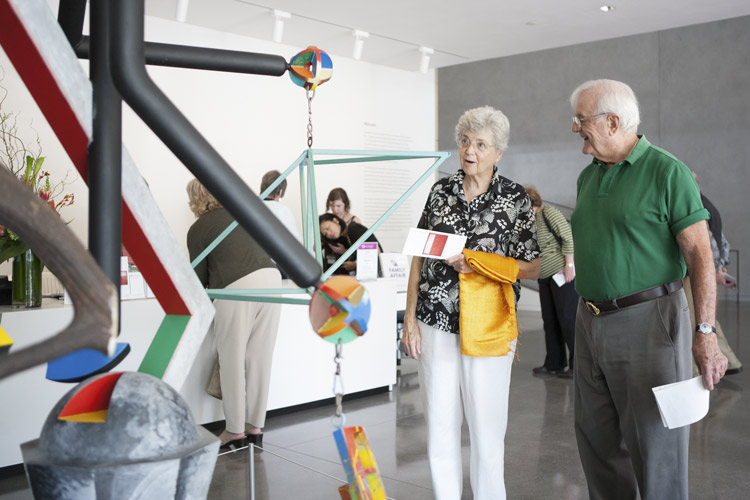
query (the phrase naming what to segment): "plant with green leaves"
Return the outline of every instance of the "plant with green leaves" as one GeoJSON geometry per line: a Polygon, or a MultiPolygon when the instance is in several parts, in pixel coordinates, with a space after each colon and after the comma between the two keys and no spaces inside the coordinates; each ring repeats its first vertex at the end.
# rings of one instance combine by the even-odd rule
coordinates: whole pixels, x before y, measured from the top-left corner
{"type": "MultiPolygon", "coordinates": [[[[42,149],[38,134],[30,125],[36,136],[33,149],[27,146],[19,132],[18,115],[11,112],[6,112],[3,107],[9,91],[0,85],[0,163],[18,178],[30,189],[38,194],[53,210],[59,214],[61,209],[74,204],[74,194],[64,192],[69,182],[67,173],[63,180],[58,182],[52,182],[50,172],[42,169],[46,157],[41,155],[42,149]]],[[[0,225],[0,263],[26,252],[28,246],[10,229],[0,225]]],[[[0,81],[2,81],[2,68],[0,68],[0,81]]]]}

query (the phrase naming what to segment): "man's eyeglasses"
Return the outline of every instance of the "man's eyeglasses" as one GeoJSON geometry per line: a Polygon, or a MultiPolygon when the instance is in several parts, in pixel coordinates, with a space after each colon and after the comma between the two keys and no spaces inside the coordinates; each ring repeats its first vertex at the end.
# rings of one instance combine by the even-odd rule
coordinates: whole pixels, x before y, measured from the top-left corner
{"type": "MultiPolygon", "coordinates": [[[[480,153],[484,153],[488,151],[488,149],[494,147],[494,145],[487,144],[486,142],[480,140],[474,143],[474,150],[480,153]]],[[[465,137],[459,140],[459,147],[464,150],[468,149],[472,145],[472,141],[465,137]]]]}
{"type": "Polygon", "coordinates": [[[600,114],[590,115],[592,116],[583,117],[573,116],[572,119],[576,126],[581,127],[583,122],[587,121],[591,119],[610,114],[608,113],[598,113],[600,114]]]}

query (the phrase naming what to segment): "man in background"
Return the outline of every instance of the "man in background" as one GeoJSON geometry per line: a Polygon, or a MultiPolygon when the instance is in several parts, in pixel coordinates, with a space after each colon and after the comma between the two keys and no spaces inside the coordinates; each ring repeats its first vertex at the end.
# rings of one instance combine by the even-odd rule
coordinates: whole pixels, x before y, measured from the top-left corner
{"type": "MultiPolygon", "coordinates": [[[[708,227],[716,275],[717,285],[722,285],[732,289],[736,288],[736,282],[733,276],[729,275],[726,267],[729,263],[729,244],[724,235],[720,213],[716,207],[701,191],[701,201],[709,213],[708,227]]],[[[716,332],[718,344],[721,351],[728,359],[728,366],[725,375],[731,375],[741,373],[743,369],[741,362],[730,346],[727,340],[720,323],[717,318],[716,325],[716,332]]],[[[689,276],[686,276],[683,281],[690,309],[691,321],[695,322],[694,317],[695,313],[694,308],[689,276]]],[[[693,367],[693,375],[697,376],[700,371],[694,362],[693,367]]],[[[696,182],[700,188],[700,182],[695,172],[691,171],[696,182]]]]}
{"type": "MultiPolygon", "coordinates": [[[[285,178],[277,187],[264,198],[264,202],[267,207],[273,213],[275,217],[281,221],[284,226],[298,241],[302,242],[293,213],[290,208],[279,202],[284,195],[287,187],[287,181],[285,178]]],[[[282,174],[276,170],[270,170],[262,178],[260,190],[261,194],[277,180],[282,174]]],[[[286,274],[280,269],[283,279],[287,278],[286,274]]]]}
{"type": "MultiPolygon", "coordinates": [[[[285,178],[275,189],[264,198],[264,202],[267,207],[283,224],[287,229],[297,240],[302,241],[298,231],[293,213],[290,208],[280,203],[281,198],[284,196],[287,186],[287,181],[285,178]]],[[[261,183],[260,192],[261,194],[276,181],[281,174],[276,170],[272,170],[263,175],[261,183]]]]}

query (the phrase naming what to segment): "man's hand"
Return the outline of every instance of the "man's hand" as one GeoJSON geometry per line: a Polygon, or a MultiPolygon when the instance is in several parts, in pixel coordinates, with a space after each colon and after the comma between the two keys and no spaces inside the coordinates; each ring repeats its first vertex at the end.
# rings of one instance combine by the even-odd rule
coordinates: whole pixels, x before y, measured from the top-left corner
{"type": "Polygon", "coordinates": [[[703,379],[704,386],[709,390],[713,390],[714,387],[724,375],[728,366],[728,361],[726,357],[720,350],[718,346],[717,338],[715,334],[706,335],[701,333],[695,333],[692,349],[695,360],[703,379]]]}

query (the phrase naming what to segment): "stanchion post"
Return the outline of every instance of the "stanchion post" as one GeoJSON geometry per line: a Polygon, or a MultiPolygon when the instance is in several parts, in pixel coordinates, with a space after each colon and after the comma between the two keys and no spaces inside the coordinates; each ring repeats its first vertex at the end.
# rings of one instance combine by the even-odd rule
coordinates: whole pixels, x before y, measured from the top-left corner
{"type": "Polygon", "coordinates": [[[248,447],[249,459],[249,474],[250,484],[249,486],[250,500],[255,500],[255,487],[254,454],[254,450],[255,444],[251,442],[248,447]]]}

